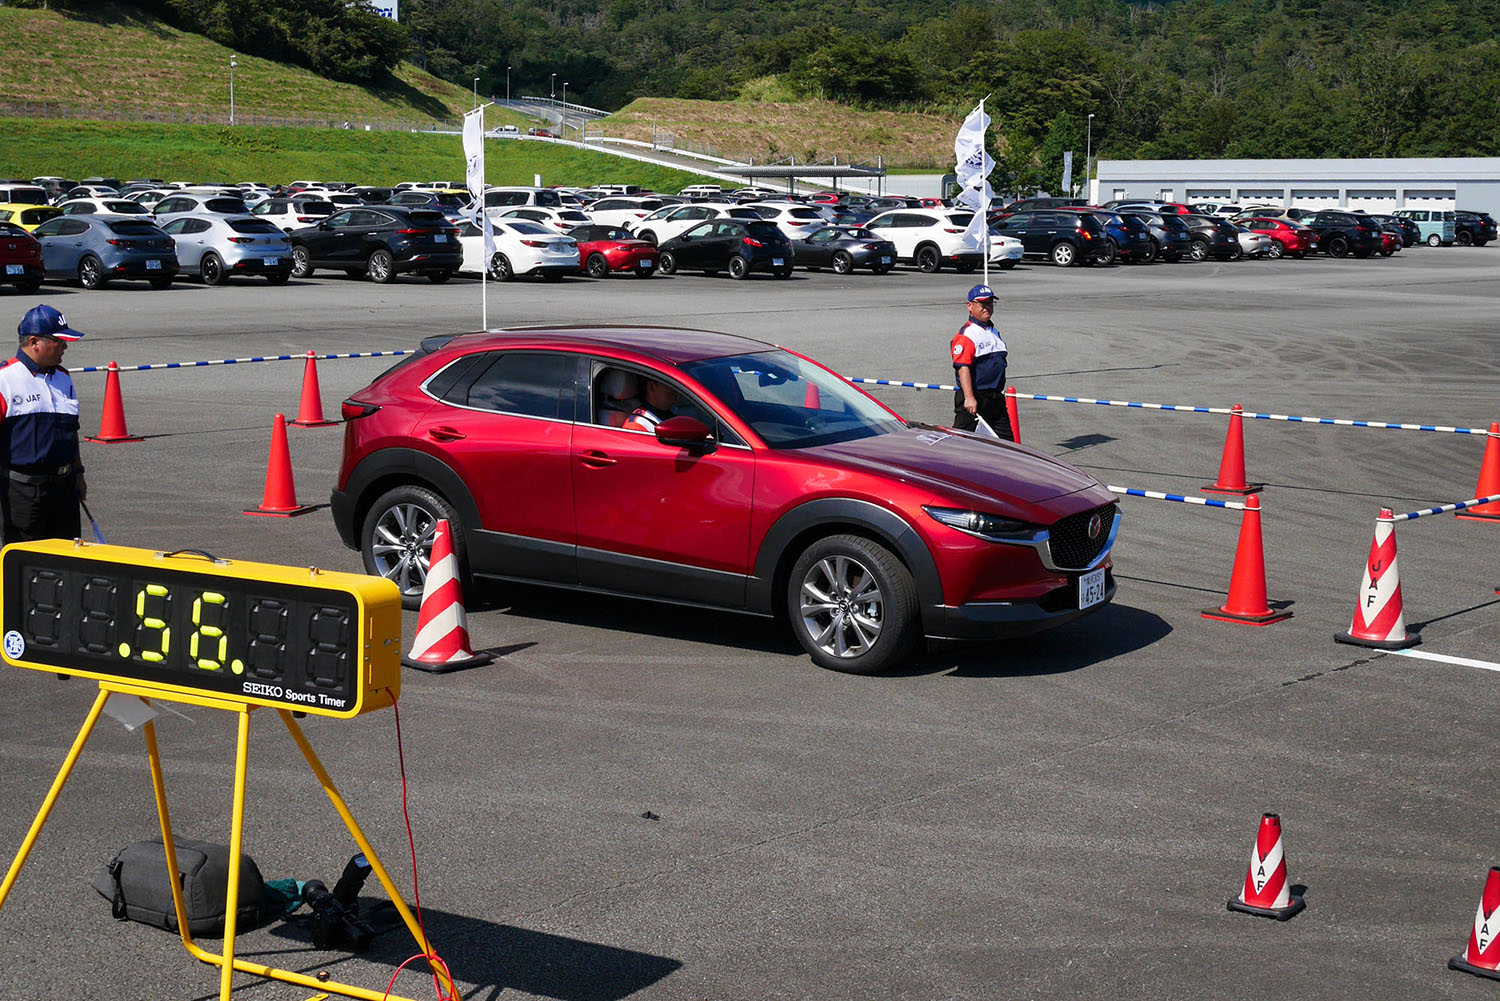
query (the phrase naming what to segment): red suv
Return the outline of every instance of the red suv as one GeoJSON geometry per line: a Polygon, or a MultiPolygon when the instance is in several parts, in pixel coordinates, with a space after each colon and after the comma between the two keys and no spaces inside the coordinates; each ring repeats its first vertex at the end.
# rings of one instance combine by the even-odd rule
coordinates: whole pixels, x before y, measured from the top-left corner
{"type": "Polygon", "coordinates": [[[420,600],[435,521],[449,519],[462,574],[536,582],[786,618],[800,643],[820,666],[857,673],[876,672],[903,660],[922,636],[979,640],[1036,632],[1103,607],[1115,594],[1110,552],[1120,522],[1114,496],[1083,471],[1019,445],[905,420],[831,371],[789,350],[735,335],[668,328],[596,327],[519,330],[430,337],[420,349],[343,403],[346,439],[331,511],[344,544],[361,550],[367,571],[395,580],[411,608],[420,600]],[[675,390],[675,402],[652,433],[621,427],[646,396],[651,380],[675,390]]]}

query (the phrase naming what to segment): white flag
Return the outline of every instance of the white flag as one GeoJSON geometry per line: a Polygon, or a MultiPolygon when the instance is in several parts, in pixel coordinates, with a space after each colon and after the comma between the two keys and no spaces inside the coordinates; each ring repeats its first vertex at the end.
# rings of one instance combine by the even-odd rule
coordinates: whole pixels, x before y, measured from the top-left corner
{"type": "Polygon", "coordinates": [[[1073,151],[1064,151],[1063,160],[1063,171],[1061,187],[1061,191],[1071,194],[1072,188],[1072,169],[1073,151]]]}
{"type": "Polygon", "coordinates": [[[479,108],[465,114],[462,133],[463,150],[466,161],[466,185],[475,205],[482,207],[484,186],[484,164],[483,133],[484,108],[479,108]]]}
{"type": "Polygon", "coordinates": [[[967,187],[974,179],[987,177],[996,165],[985,149],[985,134],[991,120],[984,111],[982,102],[965,120],[956,137],[954,146],[957,164],[955,173],[959,182],[967,187]]]}
{"type": "Polygon", "coordinates": [[[994,200],[994,192],[990,187],[987,180],[977,179],[971,183],[966,185],[956,197],[956,201],[976,211],[982,211],[988,203],[994,200]]]}
{"type": "Polygon", "coordinates": [[[496,254],[496,246],[494,240],[494,231],[489,214],[481,209],[477,213],[482,222],[483,244],[485,267],[489,268],[489,262],[493,260],[496,254]]]}
{"type": "Polygon", "coordinates": [[[975,433],[993,438],[998,441],[999,437],[990,424],[981,416],[976,416],[976,424],[975,433]]]}
{"type": "Polygon", "coordinates": [[[964,239],[967,244],[974,246],[976,250],[980,248],[985,238],[986,228],[986,213],[981,210],[976,210],[973,215],[964,233],[964,239]]]}

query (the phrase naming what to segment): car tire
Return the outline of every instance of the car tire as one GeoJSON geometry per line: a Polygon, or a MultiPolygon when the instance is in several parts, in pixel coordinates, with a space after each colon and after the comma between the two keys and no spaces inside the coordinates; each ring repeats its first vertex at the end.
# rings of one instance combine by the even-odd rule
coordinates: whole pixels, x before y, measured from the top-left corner
{"type": "Polygon", "coordinates": [[[1153,263],[1160,258],[1161,254],[1160,246],[1153,237],[1149,242],[1149,247],[1139,263],[1146,264],[1153,263]]]}
{"type": "Polygon", "coordinates": [[[310,257],[305,245],[294,245],[291,250],[292,266],[292,277],[305,278],[313,274],[314,270],[310,263],[310,257]]]}
{"type": "Polygon", "coordinates": [[[941,270],[942,262],[941,254],[936,246],[929,244],[917,248],[915,259],[918,269],[925,273],[936,273],[941,270]]]}
{"type": "Polygon", "coordinates": [[[1467,247],[1472,246],[1474,241],[1472,234],[1466,231],[1460,231],[1455,238],[1455,242],[1458,246],[1467,247]]]}
{"type": "Polygon", "coordinates": [[[404,609],[420,608],[436,523],[445,519],[449,522],[451,539],[459,569],[460,584],[464,592],[469,591],[465,532],[455,510],[446,500],[428,488],[411,485],[405,485],[386,491],[371,504],[361,524],[360,549],[366,573],[392,580],[400,589],[404,609]]]}
{"type": "Polygon", "coordinates": [[[589,277],[596,279],[605,278],[609,272],[609,267],[606,259],[601,253],[592,253],[586,263],[586,270],[589,277]]]}
{"type": "Polygon", "coordinates": [[[1335,236],[1328,241],[1325,247],[1327,254],[1332,257],[1339,258],[1346,257],[1349,251],[1349,245],[1346,238],[1339,236],[1335,236]]]}
{"type": "Polygon", "coordinates": [[[78,268],[78,275],[79,281],[83,288],[89,290],[95,290],[104,288],[108,282],[102,263],[95,255],[88,254],[81,259],[78,268]]]}
{"type": "Polygon", "coordinates": [[[510,281],[514,276],[514,271],[507,257],[503,254],[497,253],[492,258],[490,262],[490,273],[492,277],[501,282],[510,281]]]}
{"type": "Polygon", "coordinates": [[[1278,260],[1284,257],[1286,252],[1281,242],[1273,239],[1266,254],[1273,260],[1278,260]]]}
{"type": "Polygon", "coordinates": [[[1364,259],[1370,257],[1372,253],[1372,251],[1368,249],[1357,249],[1353,251],[1353,256],[1358,259],[1364,259]]]}
{"type": "Polygon", "coordinates": [[[846,275],[852,272],[854,268],[854,263],[852,257],[847,252],[839,251],[833,255],[831,263],[832,269],[836,274],[842,275],[846,275]]]}
{"type": "Polygon", "coordinates": [[[1229,260],[1234,261],[1238,261],[1244,256],[1243,247],[1238,245],[1236,245],[1232,250],[1229,257],[1229,260]]]}
{"type": "Polygon", "coordinates": [[[216,286],[224,284],[228,277],[222,258],[214,252],[208,252],[202,259],[200,263],[200,275],[205,285],[216,286]]]}
{"type": "Polygon", "coordinates": [[[749,266],[747,261],[741,256],[735,255],[729,259],[728,266],[728,272],[731,279],[738,280],[743,280],[749,275],[749,266]]]}
{"type": "Polygon", "coordinates": [[[1473,246],[1478,247],[1483,247],[1490,241],[1483,239],[1475,239],[1473,242],[1473,246]]]}
{"type": "Polygon", "coordinates": [[[279,271],[265,276],[269,284],[275,286],[286,285],[291,277],[290,270],[279,271]]]}
{"type": "Polygon", "coordinates": [[[1112,265],[1117,262],[1119,255],[1119,251],[1118,246],[1113,239],[1106,238],[1103,251],[1098,259],[1098,263],[1105,265],[1112,265]]]}
{"type": "Polygon", "coordinates": [[[388,284],[393,281],[395,274],[394,264],[392,256],[388,250],[381,248],[372,251],[367,259],[366,269],[370,280],[378,284],[388,284]]]}
{"type": "Polygon", "coordinates": [[[1051,260],[1057,267],[1069,267],[1079,262],[1079,255],[1075,246],[1065,240],[1053,246],[1049,254],[1051,260]]]}
{"type": "Polygon", "coordinates": [[[636,238],[646,241],[654,246],[657,245],[657,237],[653,230],[645,230],[638,234],[636,238]]]}
{"type": "Polygon", "coordinates": [[[1390,257],[1394,255],[1395,251],[1394,249],[1389,250],[1383,249],[1379,252],[1380,256],[1386,257],[1390,257]]]}
{"type": "Polygon", "coordinates": [[[675,274],[677,270],[677,264],[674,253],[669,252],[661,252],[659,256],[658,267],[661,273],[669,276],[675,274]]]}
{"type": "Polygon", "coordinates": [[[1426,242],[1429,247],[1440,247],[1442,243],[1441,236],[1435,233],[1430,235],[1426,240],[1426,242]]]}
{"type": "Polygon", "coordinates": [[[446,271],[427,272],[426,276],[431,283],[436,284],[441,284],[450,280],[454,272],[445,270],[446,271]]]}
{"type": "MultiPolygon", "coordinates": [[[[163,290],[171,287],[173,280],[173,276],[161,276],[148,279],[148,284],[152,289],[163,290]]],[[[22,286],[22,292],[29,291],[26,287],[22,286]]],[[[35,292],[35,286],[29,290],[35,292]]]]}
{"type": "Polygon", "coordinates": [[[818,667],[854,674],[874,674],[895,666],[908,655],[921,635],[915,584],[909,571],[889,548],[856,535],[835,535],[815,541],[796,560],[787,579],[786,602],[788,616],[797,640],[818,667]]]}
{"type": "Polygon", "coordinates": [[[1197,263],[1206,260],[1209,255],[1209,246],[1206,241],[1194,239],[1191,243],[1188,255],[1193,262],[1197,263]]]}

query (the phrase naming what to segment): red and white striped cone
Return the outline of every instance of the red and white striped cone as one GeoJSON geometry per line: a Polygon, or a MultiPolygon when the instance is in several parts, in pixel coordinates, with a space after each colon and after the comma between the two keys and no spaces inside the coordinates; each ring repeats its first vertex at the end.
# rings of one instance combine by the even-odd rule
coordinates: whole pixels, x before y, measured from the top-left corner
{"type": "Polygon", "coordinates": [[[1466,952],[1452,957],[1447,964],[1448,968],[1500,981],[1500,914],[1495,913],[1500,907],[1500,867],[1491,867],[1475,916],[1466,952]]]}
{"type": "Polygon", "coordinates": [[[1291,894],[1286,865],[1279,815],[1266,812],[1262,817],[1255,844],[1252,848],[1247,874],[1240,894],[1227,902],[1228,909],[1284,921],[1303,910],[1306,904],[1301,896],[1291,894]]]}
{"type": "Polygon", "coordinates": [[[1419,637],[1407,633],[1397,563],[1397,551],[1392,510],[1382,509],[1378,518],[1350,630],[1335,635],[1335,641],[1378,649],[1402,649],[1418,644],[1419,637]]]}
{"type": "Polygon", "coordinates": [[[437,522],[419,612],[417,630],[412,649],[402,660],[406,666],[431,672],[440,672],[487,663],[492,657],[472,651],[467,628],[466,615],[458,572],[458,562],[452,546],[449,521],[444,519],[437,522]]]}

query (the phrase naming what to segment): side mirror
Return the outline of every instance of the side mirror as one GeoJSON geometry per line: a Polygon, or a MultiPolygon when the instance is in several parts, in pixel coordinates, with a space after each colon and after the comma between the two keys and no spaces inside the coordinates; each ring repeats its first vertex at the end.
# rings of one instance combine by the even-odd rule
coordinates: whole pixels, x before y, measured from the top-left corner
{"type": "Polygon", "coordinates": [[[665,445],[688,448],[695,450],[710,451],[715,447],[710,428],[696,418],[689,416],[677,416],[663,421],[656,427],[655,434],[658,440],[665,445]]]}
{"type": "Polygon", "coordinates": [[[325,220],[318,222],[316,227],[320,230],[326,231],[332,228],[329,222],[325,220]]]}

